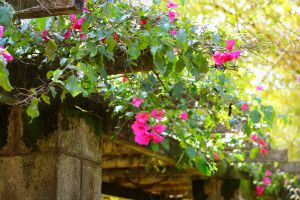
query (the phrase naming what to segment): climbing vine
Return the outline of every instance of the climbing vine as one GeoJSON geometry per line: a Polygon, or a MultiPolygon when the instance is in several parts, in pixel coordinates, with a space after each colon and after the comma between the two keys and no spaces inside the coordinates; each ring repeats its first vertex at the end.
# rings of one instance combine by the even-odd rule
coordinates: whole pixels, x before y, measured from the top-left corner
{"type": "MultiPolygon", "coordinates": [[[[179,166],[196,166],[203,174],[212,175],[217,169],[217,163],[221,162],[236,163],[243,162],[246,156],[254,158],[257,153],[265,155],[268,151],[273,120],[276,116],[272,107],[263,104],[259,92],[264,89],[259,85],[253,94],[246,93],[235,81],[238,77],[239,67],[247,67],[242,61],[247,48],[238,38],[234,39],[222,32],[210,30],[206,25],[193,25],[185,15],[177,12],[177,8],[184,5],[184,0],[179,4],[169,1],[155,0],[152,6],[131,3],[126,1],[107,1],[87,0],[83,13],[73,15],[20,20],[16,19],[12,21],[14,12],[12,8],[4,2],[0,3],[0,87],[15,98],[14,105],[27,106],[27,114],[31,119],[39,116],[39,103],[51,104],[52,100],[60,98],[63,102],[67,95],[74,97],[80,95],[89,98],[95,95],[103,96],[116,116],[120,119],[116,127],[116,132],[130,131],[136,143],[150,146],[155,151],[162,147],[168,150],[170,140],[177,140],[184,150],[178,161],[179,166]],[[34,66],[41,74],[39,83],[29,88],[19,88],[11,83],[8,69],[13,70],[15,62],[34,66]],[[244,150],[250,148],[250,155],[246,155],[244,150]],[[150,56],[150,60],[145,59],[150,56]]],[[[257,184],[257,194],[262,196],[264,185],[268,186],[273,178],[267,174],[263,181],[257,184]]]]}

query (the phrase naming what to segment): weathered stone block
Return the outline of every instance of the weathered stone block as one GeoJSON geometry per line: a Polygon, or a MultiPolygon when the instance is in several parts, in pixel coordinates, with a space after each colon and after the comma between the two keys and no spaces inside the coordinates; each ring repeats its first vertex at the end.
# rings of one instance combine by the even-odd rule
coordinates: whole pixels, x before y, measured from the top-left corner
{"type": "Polygon", "coordinates": [[[56,198],[56,155],[52,153],[47,154],[34,154],[22,156],[4,157],[0,157],[0,200],[52,200],[56,198]]]}
{"type": "MultiPolygon", "coordinates": [[[[100,163],[101,159],[101,152],[102,150],[100,137],[96,136],[96,135],[92,127],[82,118],[79,119],[69,118],[69,130],[66,130],[59,133],[58,138],[58,148],[63,152],[87,159],[95,161],[100,163]]],[[[99,119],[99,123],[103,123],[99,119]]]]}
{"type": "Polygon", "coordinates": [[[79,159],[74,157],[68,156],[62,154],[59,157],[57,165],[57,200],[79,200],[80,198],[80,193],[81,167],[81,163],[79,159]]]}
{"type": "Polygon", "coordinates": [[[91,161],[83,161],[82,168],[82,200],[100,200],[101,198],[101,187],[102,171],[98,164],[90,162],[91,161]]]}

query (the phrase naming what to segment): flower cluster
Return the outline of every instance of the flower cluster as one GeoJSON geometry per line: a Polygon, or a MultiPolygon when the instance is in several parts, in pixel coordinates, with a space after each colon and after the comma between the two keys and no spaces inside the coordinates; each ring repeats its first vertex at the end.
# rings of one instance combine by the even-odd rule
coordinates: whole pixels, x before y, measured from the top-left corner
{"type": "Polygon", "coordinates": [[[223,63],[232,61],[238,59],[241,53],[241,50],[233,51],[232,50],[235,45],[235,40],[229,40],[227,41],[226,42],[226,49],[229,51],[223,52],[216,51],[212,56],[214,60],[216,65],[221,66],[223,63]]]}
{"type": "MultiPolygon", "coordinates": [[[[173,23],[175,20],[176,16],[179,16],[180,14],[172,10],[173,9],[177,8],[178,6],[179,5],[175,3],[170,0],[167,0],[167,8],[169,9],[168,14],[170,22],[173,23]]],[[[170,32],[171,35],[175,36],[177,33],[176,29],[171,29],[170,32]]]]}
{"type": "Polygon", "coordinates": [[[268,152],[267,147],[266,149],[267,144],[263,139],[258,137],[257,135],[253,134],[252,133],[251,138],[253,142],[257,142],[259,145],[261,149],[260,150],[260,151],[262,155],[266,155],[268,152]]]}
{"type": "Polygon", "coordinates": [[[265,175],[265,176],[262,181],[263,183],[264,184],[257,185],[256,189],[256,193],[258,196],[262,196],[264,192],[265,187],[271,185],[271,180],[272,172],[270,170],[266,170],[265,175]]]}
{"type": "MultiPolygon", "coordinates": [[[[167,127],[161,123],[161,121],[166,112],[162,109],[153,109],[149,115],[149,112],[144,112],[140,111],[135,117],[135,121],[132,125],[131,128],[135,136],[135,142],[141,145],[148,145],[151,139],[153,143],[158,143],[164,140],[164,138],[161,134],[165,131],[167,127]],[[149,121],[150,117],[152,118],[151,122],[149,121]],[[152,122],[152,127],[151,125],[152,122]]],[[[144,101],[140,98],[139,97],[135,97],[132,102],[132,105],[137,108],[139,108],[144,101]]],[[[183,111],[179,116],[180,117],[182,121],[186,121],[189,117],[187,112],[183,111]]]]}

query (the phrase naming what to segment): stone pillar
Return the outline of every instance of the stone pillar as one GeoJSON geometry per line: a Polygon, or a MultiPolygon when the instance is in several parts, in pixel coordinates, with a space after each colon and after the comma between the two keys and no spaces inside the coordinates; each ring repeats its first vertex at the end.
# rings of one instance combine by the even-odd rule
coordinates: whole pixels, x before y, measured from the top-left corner
{"type": "Polygon", "coordinates": [[[9,125],[7,129],[8,135],[6,145],[0,149],[0,200],[101,200],[101,172],[102,142],[101,138],[103,129],[103,122],[102,118],[80,113],[77,111],[70,114],[66,112],[57,111],[57,109],[49,108],[42,110],[39,118],[28,124],[28,120],[20,108],[11,108],[8,118],[9,125]]]}

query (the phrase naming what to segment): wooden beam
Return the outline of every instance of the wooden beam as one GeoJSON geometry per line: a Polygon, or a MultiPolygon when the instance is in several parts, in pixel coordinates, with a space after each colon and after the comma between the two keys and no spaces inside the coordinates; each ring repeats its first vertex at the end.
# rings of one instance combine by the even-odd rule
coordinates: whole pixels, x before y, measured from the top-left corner
{"type": "Polygon", "coordinates": [[[82,12],[83,8],[84,0],[7,0],[5,1],[12,5],[16,12],[15,17],[18,18],[34,18],[52,16],[62,15],[66,15],[74,13],[82,12]]]}
{"type": "MultiPolygon", "coordinates": [[[[124,139],[119,138],[114,141],[111,141],[108,136],[104,136],[104,140],[103,143],[109,142],[113,142],[113,143],[118,145],[119,146],[124,147],[127,149],[129,149],[141,154],[146,155],[152,158],[155,158],[161,161],[165,164],[170,166],[171,165],[176,165],[177,160],[168,156],[163,152],[161,152],[157,153],[146,147],[138,145],[133,142],[129,141],[127,141],[124,139]]],[[[134,167],[133,165],[132,167],[134,167]]],[[[137,165],[136,167],[138,167],[137,165]]]]}
{"type": "Polygon", "coordinates": [[[146,192],[141,189],[134,189],[121,186],[117,184],[104,182],[102,184],[102,193],[105,194],[120,197],[132,199],[154,200],[161,200],[165,199],[162,197],[164,196],[151,194],[146,192]]]}

